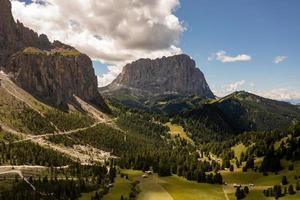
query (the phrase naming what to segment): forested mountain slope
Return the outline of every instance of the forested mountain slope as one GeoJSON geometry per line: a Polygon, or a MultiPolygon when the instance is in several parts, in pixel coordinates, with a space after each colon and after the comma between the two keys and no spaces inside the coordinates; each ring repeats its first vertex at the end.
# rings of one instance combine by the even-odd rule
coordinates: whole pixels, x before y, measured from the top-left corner
{"type": "Polygon", "coordinates": [[[286,102],[277,101],[269,99],[264,98],[250,93],[244,92],[236,92],[232,94],[217,101],[212,104],[218,108],[222,111],[224,117],[232,127],[235,127],[237,131],[241,132],[249,130],[256,130],[260,131],[278,129],[282,130],[286,130],[290,126],[292,121],[300,120],[300,110],[298,107],[286,102]]]}

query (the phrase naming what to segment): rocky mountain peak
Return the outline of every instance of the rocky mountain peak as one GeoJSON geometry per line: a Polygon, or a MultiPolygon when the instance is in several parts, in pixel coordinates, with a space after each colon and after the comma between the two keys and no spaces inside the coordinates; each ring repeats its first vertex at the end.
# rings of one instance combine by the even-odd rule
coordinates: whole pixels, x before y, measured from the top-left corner
{"type": "Polygon", "coordinates": [[[0,0],[0,69],[9,74],[12,80],[32,94],[46,101],[56,105],[60,105],[72,101],[75,95],[87,101],[93,102],[105,106],[103,101],[97,89],[97,79],[94,73],[91,60],[88,56],[81,53],[74,48],[58,41],[50,42],[45,34],[40,35],[25,26],[20,22],[15,22],[11,12],[11,2],[8,0],[0,0]]]}
{"type": "Polygon", "coordinates": [[[215,98],[209,87],[202,72],[197,68],[194,60],[187,55],[182,54],[169,57],[158,58],[154,60],[148,59],[140,59],[132,63],[128,64],[124,67],[122,72],[104,91],[109,91],[116,90],[119,88],[128,88],[140,90],[154,95],[169,94],[192,95],[196,95],[205,98],[215,98]]]}

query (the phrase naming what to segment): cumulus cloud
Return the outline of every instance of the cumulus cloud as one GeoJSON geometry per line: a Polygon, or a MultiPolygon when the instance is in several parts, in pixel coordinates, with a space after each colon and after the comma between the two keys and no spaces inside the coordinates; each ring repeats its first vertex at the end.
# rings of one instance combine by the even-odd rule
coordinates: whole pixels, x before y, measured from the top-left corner
{"type": "Polygon", "coordinates": [[[252,83],[247,84],[247,81],[243,80],[239,80],[241,81],[237,81],[229,83],[224,84],[220,86],[212,85],[212,87],[211,88],[214,94],[219,97],[223,97],[231,93],[237,91],[246,90],[250,87],[248,86],[252,87],[252,83]]]}
{"type": "Polygon", "coordinates": [[[276,56],[273,60],[274,63],[276,64],[280,63],[284,61],[289,57],[285,56],[276,56]]]}
{"type": "MultiPolygon", "coordinates": [[[[180,5],[179,0],[111,0],[107,1],[91,0],[74,0],[70,1],[54,0],[33,0],[32,3],[26,4],[17,0],[12,0],[12,9],[14,17],[26,25],[39,33],[46,33],[50,40],[59,40],[75,47],[81,51],[87,54],[94,59],[98,60],[107,65],[113,65],[120,68],[126,63],[144,57],[152,58],[177,54],[181,53],[181,49],[176,46],[184,29],[183,25],[173,13],[176,8],[180,5]]],[[[102,81],[109,80],[107,77],[115,75],[115,70],[109,70],[110,75],[103,75],[99,83],[106,84],[102,81]]]]}
{"type": "Polygon", "coordinates": [[[213,93],[219,97],[223,97],[236,91],[246,91],[250,93],[256,94],[263,97],[276,100],[289,102],[295,104],[300,104],[300,90],[298,89],[284,88],[277,88],[266,90],[260,90],[255,88],[256,84],[252,82],[248,82],[244,80],[240,80],[240,81],[233,82],[228,84],[225,84],[219,87],[217,87],[214,85],[211,86],[213,93]]]}
{"type": "Polygon", "coordinates": [[[273,89],[268,91],[260,92],[258,92],[258,94],[264,97],[277,100],[289,101],[293,102],[295,100],[300,100],[300,90],[293,90],[285,88],[276,88],[278,89],[273,89]]]}
{"type": "Polygon", "coordinates": [[[246,82],[245,80],[241,80],[241,81],[234,82],[227,85],[226,87],[226,91],[231,92],[239,90],[246,82]]]}
{"type": "Polygon", "coordinates": [[[236,56],[228,56],[226,52],[226,51],[221,50],[213,54],[208,59],[209,61],[216,60],[217,60],[223,63],[236,62],[242,62],[249,61],[253,58],[249,55],[245,54],[240,54],[236,56]]]}
{"type": "Polygon", "coordinates": [[[106,83],[111,83],[118,75],[119,74],[121,73],[121,68],[116,66],[108,66],[108,71],[110,72],[105,74],[99,75],[97,76],[98,80],[98,85],[100,86],[104,86],[108,84],[106,83]]]}

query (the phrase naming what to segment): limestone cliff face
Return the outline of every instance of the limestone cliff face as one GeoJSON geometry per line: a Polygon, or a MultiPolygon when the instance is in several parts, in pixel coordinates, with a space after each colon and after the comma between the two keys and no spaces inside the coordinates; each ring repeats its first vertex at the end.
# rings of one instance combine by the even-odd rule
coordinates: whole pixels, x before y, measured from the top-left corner
{"type": "Polygon", "coordinates": [[[4,67],[3,66],[12,53],[14,53],[22,48],[29,46],[35,47],[43,49],[50,49],[52,45],[45,34],[39,35],[19,22],[15,22],[11,12],[11,4],[9,0],[0,0],[0,56],[0,66],[4,67]]]}
{"type": "Polygon", "coordinates": [[[73,100],[73,94],[87,101],[92,101],[104,105],[103,101],[97,89],[97,79],[94,73],[91,60],[89,57],[79,52],[72,47],[61,43],[57,41],[50,43],[46,35],[39,35],[19,22],[14,21],[11,11],[11,4],[9,0],[0,0],[0,69],[6,72],[17,84],[38,97],[57,105],[60,105],[73,100]]]}
{"type": "Polygon", "coordinates": [[[99,95],[97,91],[97,83],[92,66],[92,63],[88,56],[78,53],[78,55],[63,55],[59,53],[51,53],[45,52],[36,53],[23,51],[25,52],[18,52],[10,57],[6,70],[10,73],[15,81],[23,88],[35,95],[58,105],[70,99],[74,94],[86,100],[95,100],[99,95]]]}
{"type": "Polygon", "coordinates": [[[106,91],[113,90],[122,87],[136,89],[152,94],[169,94],[192,95],[196,95],[205,98],[213,98],[214,96],[209,87],[202,72],[196,67],[195,61],[186,55],[178,55],[170,57],[164,57],[160,59],[150,60],[152,59],[141,59],[134,62],[125,66],[122,72],[113,82],[113,83],[106,87],[106,91]]]}

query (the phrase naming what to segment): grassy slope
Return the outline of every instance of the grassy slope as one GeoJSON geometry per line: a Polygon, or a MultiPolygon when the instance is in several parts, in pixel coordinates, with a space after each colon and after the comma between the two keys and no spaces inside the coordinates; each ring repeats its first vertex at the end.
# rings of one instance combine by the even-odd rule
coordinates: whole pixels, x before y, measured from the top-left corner
{"type": "MultiPolygon", "coordinates": [[[[130,189],[130,182],[134,180],[140,180],[141,182],[139,186],[141,190],[145,194],[138,196],[138,199],[144,200],[144,196],[147,199],[158,199],[166,194],[160,194],[160,192],[166,192],[161,190],[160,185],[172,196],[174,200],[196,200],[200,199],[215,200],[223,200],[225,197],[221,185],[200,184],[195,182],[189,181],[183,178],[177,176],[165,177],[159,177],[156,175],[151,175],[153,176],[146,179],[142,179],[140,175],[144,174],[140,171],[132,170],[122,170],[122,173],[128,174],[130,181],[124,179],[120,179],[119,175],[114,186],[110,191],[109,194],[104,197],[104,200],[119,200],[121,195],[125,197],[129,195],[130,189]],[[143,186],[143,182],[146,183],[143,186]]],[[[86,200],[91,197],[85,194],[80,200],[86,200]]]]}
{"type": "Polygon", "coordinates": [[[286,141],[289,137],[290,136],[287,136],[285,137],[280,140],[276,142],[275,141],[274,148],[276,150],[278,150],[281,144],[286,141]]]}
{"type": "MultiPolygon", "coordinates": [[[[295,188],[296,181],[294,178],[295,175],[299,175],[300,173],[300,161],[294,162],[295,169],[293,171],[289,171],[287,168],[290,162],[286,161],[282,161],[282,165],[286,168],[285,169],[279,172],[278,175],[271,173],[270,172],[268,176],[264,176],[260,173],[253,172],[249,171],[245,173],[246,172],[237,171],[233,172],[223,171],[222,174],[225,182],[231,184],[235,183],[242,184],[246,184],[253,183],[257,186],[269,186],[271,187],[276,184],[280,184],[283,175],[286,175],[290,185],[290,183],[294,185],[295,188]]],[[[263,195],[263,191],[260,189],[256,190],[252,190],[249,195],[244,199],[247,200],[264,200],[275,199],[271,197],[268,198],[263,195]]],[[[287,195],[283,197],[279,199],[288,200],[293,200],[300,199],[300,193],[299,191],[294,195],[287,195]]],[[[234,200],[236,199],[233,193],[228,194],[228,195],[230,199],[234,200]]]]}
{"type": "Polygon", "coordinates": [[[289,126],[291,121],[295,119],[300,119],[300,114],[299,109],[295,106],[288,103],[277,101],[272,100],[263,98],[256,95],[245,92],[235,92],[215,102],[214,104],[221,109],[224,115],[232,127],[239,128],[239,131],[249,130],[253,128],[259,130],[271,130],[277,128],[281,130],[286,130],[289,126]]]}
{"type": "Polygon", "coordinates": [[[53,108],[46,110],[44,114],[45,114],[47,120],[53,122],[60,130],[65,131],[72,130],[85,127],[91,126],[95,121],[90,116],[85,113],[78,112],[78,111],[74,109],[67,112],[64,112],[54,108],[53,108]]]}
{"type": "Polygon", "coordinates": [[[121,196],[122,194],[123,196],[124,197],[128,197],[131,190],[131,188],[130,181],[125,179],[126,178],[120,178],[122,177],[118,176],[115,181],[114,186],[110,191],[103,199],[104,200],[119,200],[121,196]]]}
{"type": "Polygon", "coordinates": [[[259,186],[272,186],[281,182],[282,176],[286,175],[289,182],[294,184],[297,182],[294,178],[295,175],[299,175],[300,173],[300,161],[294,162],[294,168],[296,168],[292,171],[289,171],[287,168],[290,162],[282,160],[282,164],[285,169],[281,171],[276,175],[273,173],[269,173],[269,175],[267,176],[263,176],[262,173],[256,172],[254,172],[250,170],[247,172],[242,172],[241,170],[237,170],[233,172],[225,171],[221,171],[222,175],[225,182],[231,184],[236,183],[243,184],[247,184],[252,183],[259,186]]]}
{"type": "Polygon", "coordinates": [[[278,175],[272,174],[270,174],[270,175],[257,180],[257,183],[261,185],[265,185],[276,184],[280,183],[283,175],[286,175],[289,182],[290,183],[295,184],[296,182],[296,180],[294,178],[295,175],[299,175],[300,173],[300,161],[294,162],[294,170],[292,171],[290,171],[287,169],[290,162],[286,161],[282,161],[282,165],[286,168],[278,173],[278,175]]]}
{"type": "MultiPolygon", "coordinates": [[[[114,188],[111,188],[108,194],[103,197],[104,200],[119,200],[121,196],[126,197],[128,198],[131,190],[131,181],[139,177],[143,174],[141,171],[131,170],[122,170],[121,172],[125,174],[128,174],[129,178],[129,180],[124,179],[126,178],[121,178],[118,174],[113,187],[114,188]]],[[[81,198],[78,200],[90,200],[91,198],[95,193],[96,192],[92,192],[88,193],[83,193],[81,198]]]]}
{"type": "Polygon", "coordinates": [[[231,148],[234,152],[235,155],[239,160],[242,152],[246,153],[247,148],[244,144],[240,143],[242,144],[235,145],[235,146],[231,148]]]}
{"type": "MultiPolygon", "coordinates": [[[[131,189],[130,181],[120,177],[119,175],[115,180],[115,182],[113,188],[111,188],[108,194],[103,197],[103,200],[119,200],[122,194],[124,198],[125,197],[128,197],[131,189]]],[[[96,191],[92,191],[94,192],[84,193],[83,193],[79,200],[90,200],[93,195],[95,195],[96,191]]]]}
{"type": "Polygon", "coordinates": [[[173,137],[178,136],[178,135],[182,138],[186,140],[191,143],[194,141],[190,138],[189,137],[185,131],[184,131],[183,127],[179,125],[173,124],[170,122],[166,123],[165,125],[170,128],[170,132],[173,137]]]}
{"type": "Polygon", "coordinates": [[[188,181],[180,177],[176,176],[171,176],[173,177],[168,177],[160,178],[165,182],[161,184],[171,195],[174,199],[175,200],[196,200],[200,199],[215,200],[222,200],[225,198],[224,194],[222,190],[222,186],[219,185],[201,184],[194,182],[188,181]]]}
{"type": "MultiPolygon", "coordinates": [[[[252,190],[247,196],[247,197],[242,200],[274,200],[274,197],[268,197],[264,196],[263,191],[259,190],[252,190]]],[[[299,200],[300,198],[300,192],[295,193],[297,194],[292,195],[288,195],[288,194],[283,197],[279,198],[281,200],[299,200]]],[[[233,193],[229,194],[228,195],[229,199],[232,200],[236,200],[235,194],[233,193]]]]}
{"type": "Polygon", "coordinates": [[[75,109],[71,109],[67,112],[64,112],[57,109],[49,106],[39,101],[29,94],[18,88],[16,90],[19,92],[15,94],[24,100],[22,101],[13,96],[9,93],[4,88],[0,87],[0,121],[9,126],[17,130],[25,133],[36,134],[52,133],[56,129],[52,126],[51,122],[57,126],[61,130],[70,130],[89,126],[94,123],[93,119],[85,113],[80,112],[75,109]],[[26,103],[22,102],[26,100],[26,103]],[[44,113],[43,117],[41,113],[44,113]]]}
{"type": "Polygon", "coordinates": [[[36,134],[36,133],[38,129],[40,133],[45,133],[52,132],[55,130],[53,126],[40,115],[39,113],[32,109],[24,103],[20,101],[14,97],[5,90],[2,88],[0,88],[0,121],[12,127],[13,127],[19,131],[26,132],[34,134],[36,134]]]}
{"type": "MultiPolygon", "coordinates": [[[[242,200],[272,200],[270,199],[274,200],[274,196],[273,198],[271,197],[265,197],[262,191],[256,190],[252,190],[254,191],[250,191],[250,192],[247,196],[247,197],[242,200]]],[[[235,194],[233,193],[232,193],[228,195],[229,199],[232,200],[236,200],[235,194]]]]}

